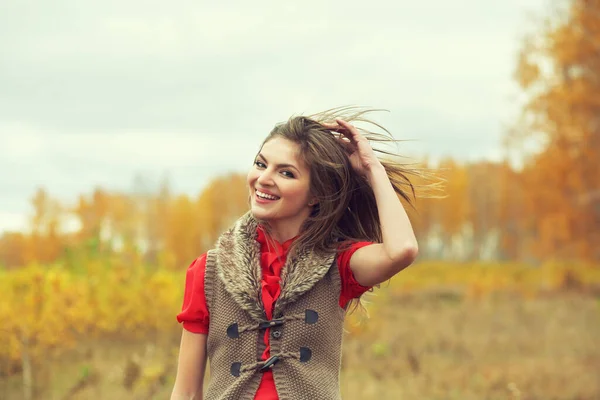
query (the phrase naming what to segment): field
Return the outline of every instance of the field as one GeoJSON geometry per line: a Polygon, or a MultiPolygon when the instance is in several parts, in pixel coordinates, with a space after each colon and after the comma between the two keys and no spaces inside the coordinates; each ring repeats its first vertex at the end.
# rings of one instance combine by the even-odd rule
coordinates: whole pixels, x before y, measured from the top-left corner
{"type": "MultiPolygon", "coordinates": [[[[598,400],[600,396],[600,288],[597,269],[589,267],[567,268],[549,266],[532,270],[524,266],[444,265],[418,265],[367,296],[366,311],[357,310],[349,317],[343,351],[342,389],[345,399],[434,399],[479,400],[483,399],[598,400]]],[[[5,370],[0,380],[0,398],[9,400],[29,397],[39,399],[167,399],[174,380],[178,343],[180,332],[176,324],[167,321],[165,329],[160,325],[147,333],[115,330],[90,334],[85,341],[80,333],[73,333],[68,346],[37,345],[41,352],[36,356],[36,347],[31,346],[32,392],[23,388],[22,353],[11,361],[6,356],[3,365],[5,370]]],[[[134,323],[129,329],[138,329],[134,323]]]]}

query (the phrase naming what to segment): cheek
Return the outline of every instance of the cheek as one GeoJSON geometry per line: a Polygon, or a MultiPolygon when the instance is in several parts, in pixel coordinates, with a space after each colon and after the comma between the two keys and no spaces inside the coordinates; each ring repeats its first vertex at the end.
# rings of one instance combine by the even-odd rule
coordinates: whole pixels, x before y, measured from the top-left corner
{"type": "Polygon", "coordinates": [[[290,187],[286,190],[287,198],[292,199],[296,203],[306,203],[309,196],[309,189],[308,185],[295,185],[290,187]]]}
{"type": "Polygon", "coordinates": [[[254,185],[254,181],[255,183],[258,178],[258,175],[255,169],[251,169],[248,174],[247,177],[247,183],[250,190],[254,185]]]}

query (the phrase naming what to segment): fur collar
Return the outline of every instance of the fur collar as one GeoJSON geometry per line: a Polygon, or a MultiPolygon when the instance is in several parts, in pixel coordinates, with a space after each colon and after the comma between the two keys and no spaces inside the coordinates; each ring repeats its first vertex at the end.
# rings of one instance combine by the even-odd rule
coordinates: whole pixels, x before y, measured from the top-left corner
{"type": "MultiPolygon", "coordinates": [[[[258,223],[249,211],[218,239],[216,249],[217,267],[217,275],[224,285],[227,291],[241,308],[247,311],[252,318],[258,322],[266,319],[261,294],[261,280],[262,272],[260,262],[260,245],[256,239],[258,223]]],[[[335,253],[319,254],[312,252],[302,252],[295,257],[288,257],[281,273],[281,294],[276,302],[273,316],[277,315],[287,305],[293,302],[310,289],[328,272],[335,259],[335,253]]]]}

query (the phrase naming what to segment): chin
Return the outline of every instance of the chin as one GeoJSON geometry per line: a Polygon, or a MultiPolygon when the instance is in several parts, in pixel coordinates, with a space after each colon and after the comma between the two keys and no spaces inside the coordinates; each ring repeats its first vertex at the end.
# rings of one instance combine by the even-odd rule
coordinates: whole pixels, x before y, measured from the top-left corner
{"type": "Polygon", "coordinates": [[[272,213],[268,211],[266,211],[258,207],[253,206],[250,210],[254,218],[265,221],[272,219],[273,217],[272,213]]]}

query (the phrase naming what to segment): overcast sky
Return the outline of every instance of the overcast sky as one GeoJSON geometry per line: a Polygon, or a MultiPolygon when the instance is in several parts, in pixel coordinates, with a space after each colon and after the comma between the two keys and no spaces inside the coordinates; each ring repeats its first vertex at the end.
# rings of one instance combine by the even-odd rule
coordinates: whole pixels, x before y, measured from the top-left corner
{"type": "Polygon", "coordinates": [[[79,193],[90,193],[96,185],[111,189],[131,189],[136,173],[157,181],[168,174],[174,191],[196,195],[212,176],[230,171],[246,171],[258,146],[273,125],[297,113],[309,113],[341,105],[354,104],[389,109],[377,118],[399,138],[416,139],[403,149],[408,155],[450,156],[465,160],[500,158],[500,137],[516,110],[512,74],[521,35],[531,29],[531,15],[543,15],[545,0],[434,0],[423,2],[400,0],[340,1],[220,1],[107,1],[60,0],[41,2],[25,1],[3,2],[0,19],[0,230],[23,228],[30,213],[29,199],[39,185],[65,202],[74,202],[79,193]]]}

